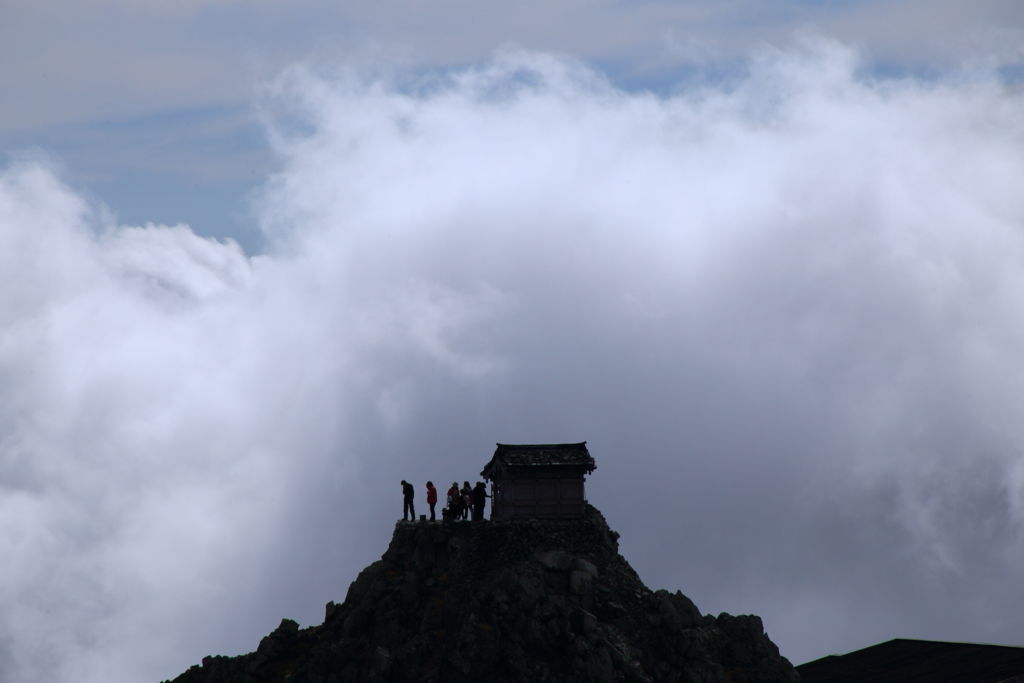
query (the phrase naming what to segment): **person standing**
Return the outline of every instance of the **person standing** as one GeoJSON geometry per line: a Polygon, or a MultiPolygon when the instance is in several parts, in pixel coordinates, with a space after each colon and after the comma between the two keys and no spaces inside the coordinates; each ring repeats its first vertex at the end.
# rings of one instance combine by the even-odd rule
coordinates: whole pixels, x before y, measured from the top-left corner
{"type": "Polygon", "coordinates": [[[486,492],[485,484],[479,480],[472,491],[473,510],[472,517],[473,521],[482,521],[484,518],[484,510],[486,498],[490,497],[486,492]]]}
{"type": "Polygon", "coordinates": [[[461,518],[462,514],[461,495],[457,482],[453,482],[447,493],[448,514],[447,519],[454,520],[461,518]]]}
{"type": "Polygon", "coordinates": [[[468,481],[464,481],[461,491],[463,506],[462,518],[467,520],[471,508],[472,496],[472,490],[468,481]]]}
{"type": "Polygon", "coordinates": [[[437,491],[431,480],[426,483],[427,493],[427,502],[430,509],[430,520],[435,522],[435,506],[437,502],[437,491]]]}
{"type": "Polygon", "coordinates": [[[413,499],[414,499],[414,488],[411,484],[404,480],[401,481],[403,493],[403,519],[409,521],[407,520],[416,521],[413,499]]]}

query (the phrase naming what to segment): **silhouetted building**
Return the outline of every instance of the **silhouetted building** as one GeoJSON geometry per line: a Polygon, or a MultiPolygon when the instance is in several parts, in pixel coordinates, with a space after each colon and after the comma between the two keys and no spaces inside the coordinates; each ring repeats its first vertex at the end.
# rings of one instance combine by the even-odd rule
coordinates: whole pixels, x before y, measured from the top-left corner
{"type": "Polygon", "coordinates": [[[901,639],[895,639],[843,655],[832,655],[797,666],[802,683],[1024,683],[1024,648],[992,645],[901,639]]]}
{"type": "Polygon", "coordinates": [[[482,477],[493,482],[493,494],[491,520],[500,520],[530,518],[565,519],[583,517],[585,506],[584,476],[597,468],[586,447],[586,442],[567,444],[538,444],[520,445],[498,444],[493,456],[481,472],[482,477]]]}

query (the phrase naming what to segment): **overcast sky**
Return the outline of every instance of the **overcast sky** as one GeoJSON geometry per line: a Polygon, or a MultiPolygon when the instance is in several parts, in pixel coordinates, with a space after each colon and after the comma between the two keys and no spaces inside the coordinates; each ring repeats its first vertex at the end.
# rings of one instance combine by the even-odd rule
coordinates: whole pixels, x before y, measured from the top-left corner
{"type": "Polygon", "coordinates": [[[598,464],[587,494],[621,536],[622,551],[650,587],[684,591],[704,612],[758,613],[783,654],[796,663],[898,637],[1024,644],[1024,267],[1024,5],[1010,1],[661,2],[369,3],[100,0],[71,3],[0,0],[0,383],[0,680],[149,682],[175,676],[207,654],[250,652],[283,616],[318,625],[327,600],[340,601],[359,570],[384,552],[401,506],[399,480],[446,482],[476,478],[498,442],[587,441],[598,464]]]}

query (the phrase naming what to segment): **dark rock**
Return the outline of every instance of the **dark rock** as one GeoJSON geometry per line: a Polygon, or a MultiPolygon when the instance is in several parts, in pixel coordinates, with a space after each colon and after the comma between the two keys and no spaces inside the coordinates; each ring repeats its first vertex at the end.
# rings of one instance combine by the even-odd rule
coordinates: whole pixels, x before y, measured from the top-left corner
{"type": "Polygon", "coordinates": [[[579,571],[590,576],[592,578],[597,578],[598,574],[598,570],[596,566],[590,562],[582,558],[574,558],[573,565],[574,570],[579,571]]]}
{"type": "Polygon", "coordinates": [[[592,591],[593,579],[591,575],[581,571],[573,570],[569,576],[569,587],[571,592],[575,595],[587,595],[592,591]]]}
{"type": "Polygon", "coordinates": [[[344,604],[327,603],[323,625],[302,629],[288,619],[261,641],[255,652],[237,657],[207,657],[177,678],[174,683],[337,683],[353,681],[408,681],[465,683],[478,680],[506,683],[542,681],[647,681],[777,683],[798,681],[795,671],[765,634],[760,619],[754,616],[703,616],[684,594],[648,590],[618,552],[617,539],[597,510],[590,508],[585,519],[431,524],[398,524],[384,557],[363,570],[350,586],[344,604]]]}
{"type": "Polygon", "coordinates": [[[572,564],[573,558],[568,554],[561,550],[555,549],[537,553],[537,559],[544,567],[554,570],[568,570],[572,564]]]}
{"type": "Polygon", "coordinates": [[[593,614],[582,609],[578,609],[573,612],[572,619],[572,626],[574,631],[583,635],[588,635],[594,632],[597,626],[597,619],[593,614]]]}

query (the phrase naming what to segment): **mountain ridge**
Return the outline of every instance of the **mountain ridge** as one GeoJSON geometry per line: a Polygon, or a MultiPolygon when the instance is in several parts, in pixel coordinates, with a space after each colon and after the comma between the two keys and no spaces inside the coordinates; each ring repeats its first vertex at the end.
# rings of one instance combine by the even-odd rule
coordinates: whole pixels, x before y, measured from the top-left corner
{"type": "Polygon", "coordinates": [[[703,615],[685,594],[647,588],[618,551],[618,534],[610,529],[600,512],[588,504],[583,519],[464,522],[397,522],[390,544],[381,559],[367,566],[351,584],[343,604],[327,603],[323,624],[303,629],[287,618],[250,653],[233,657],[211,656],[174,679],[172,683],[338,683],[352,681],[410,681],[458,683],[486,679],[500,683],[544,681],[671,681],[711,683],[790,683],[800,678],[765,633],[759,616],[703,615]]]}

